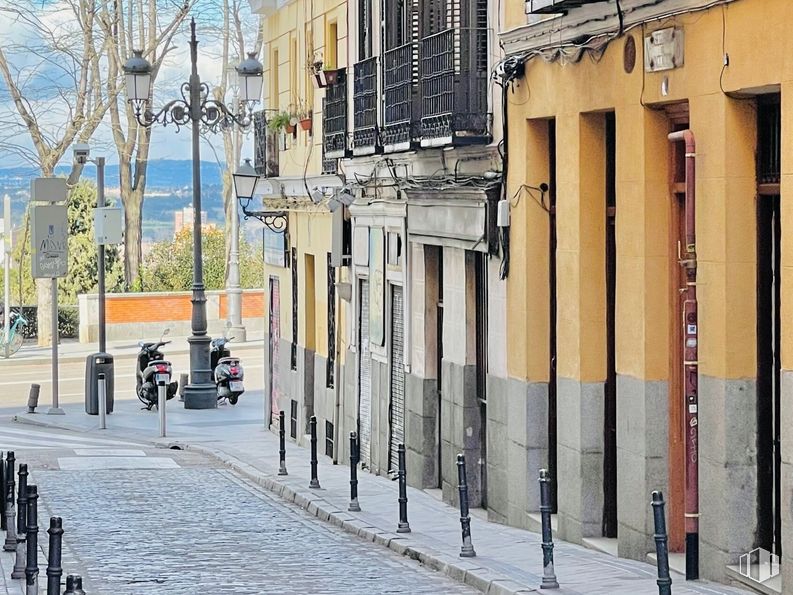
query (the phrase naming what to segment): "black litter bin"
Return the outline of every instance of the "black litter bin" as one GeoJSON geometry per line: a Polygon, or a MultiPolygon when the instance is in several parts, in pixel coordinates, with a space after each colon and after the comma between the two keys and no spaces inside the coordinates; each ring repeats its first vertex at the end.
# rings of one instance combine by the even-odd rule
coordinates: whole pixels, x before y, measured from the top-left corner
{"type": "Polygon", "coordinates": [[[99,415],[99,389],[98,384],[99,374],[105,374],[106,398],[106,413],[112,413],[114,400],[114,363],[113,356],[107,353],[95,353],[88,356],[86,362],[85,385],[85,410],[88,415],[99,415]]]}

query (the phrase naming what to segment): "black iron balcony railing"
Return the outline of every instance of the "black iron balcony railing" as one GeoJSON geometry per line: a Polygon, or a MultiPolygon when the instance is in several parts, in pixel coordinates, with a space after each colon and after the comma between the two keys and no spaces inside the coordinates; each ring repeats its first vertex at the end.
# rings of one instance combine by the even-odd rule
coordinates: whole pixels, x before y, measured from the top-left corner
{"type": "Polygon", "coordinates": [[[412,140],[418,137],[417,111],[414,106],[418,84],[417,60],[415,58],[418,48],[416,43],[412,42],[384,52],[383,58],[383,74],[384,96],[383,126],[381,136],[386,151],[405,149],[409,148],[412,140]]]}
{"type": "Polygon", "coordinates": [[[267,177],[275,177],[279,176],[279,153],[277,144],[278,136],[278,132],[270,130],[267,125],[267,121],[265,111],[261,110],[253,114],[254,140],[254,168],[258,174],[267,177]]]}
{"type": "Polygon", "coordinates": [[[423,146],[437,146],[451,143],[459,144],[490,142],[490,118],[487,95],[488,81],[487,49],[488,28],[454,28],[426,37],[422,41],[421,75],[422,95],[421,142],[423,146]]]}
{"type": "Polygon", "coordinates": [[[354,110],[353,149],[354,154],[364,154],[376,152],[378,145],[377,94],[377,57],[371,57],[354,65],[354,94],[353,98],[354,110]]]}
{"type": "Polygon", "coordinates": [[[346,69],[340,69],[336,83],[327,87],[325,97],[323,101],[323,142],[324,158],[327,160],[345,157],[347,152],[347,96],[346,69]]]}

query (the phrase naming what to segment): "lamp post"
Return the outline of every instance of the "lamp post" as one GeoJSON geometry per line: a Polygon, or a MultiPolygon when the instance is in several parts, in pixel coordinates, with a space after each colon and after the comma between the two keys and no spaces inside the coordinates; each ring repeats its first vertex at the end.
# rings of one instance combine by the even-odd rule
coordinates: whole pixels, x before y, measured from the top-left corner
{"type": "Polygon", "coordinates": [[[124,66],[128,96],[137,120],[141,125],[149,127],[156,123],[173,124],[178,128],[191,123],[192,130],[193,208],[193,269],[191,335],[188,339],[190,347],[190,383],[185,387],[184,400],[186,409],[205,409],[217,407],[216,389],[212,379],[210,360],[210,338],[207,334],[206,298],[203,277],[201,236],[200,131],[202,127],[214,131],[219,128],[236,124],[244,128],[250,125],[252,119],[251,108],[261,97],[263,67],[252,52],[236,69],[239,75],[240,100],[245,106],[237,115],[221,102],[210,98],[209,87],[199,79],[197,67],[197,40],[195,34],[195,20],[191,18],[191,74],[188,82],[181,84],[181,98],[170,102],[155,113],[145,107],[151,95],[151,66],[143,57],[141,51],[134,50],[133,55],[124,66]]]}

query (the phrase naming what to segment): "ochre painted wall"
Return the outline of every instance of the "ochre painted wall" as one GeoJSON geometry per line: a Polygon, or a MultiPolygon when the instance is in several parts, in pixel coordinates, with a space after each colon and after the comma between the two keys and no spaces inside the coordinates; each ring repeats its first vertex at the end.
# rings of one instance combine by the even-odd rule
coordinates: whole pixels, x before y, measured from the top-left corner
{"type": "MultiPolygon", "coordinates": [[[[700,314],[700,373],[721,378],[753,377],[756,373],[755,307],[756,269],[755,180],[756,112],[754,100],[729,97],[721,91],[755,93],[788,88],[793,76],[793,39],[786,32],[791,22],[789,1],[781,0],[741,0],[727,6],[669,19],[663,26],[677,25],[685,30],[685,66],[661,73],[642,72],[642,35],[662,26],[653,24],[629,31],[639,49],[635,70],[628,75],[623,68],[624,37],[612,41],[598,62],[586,56],[577,63],[559,64],[536,59],[527,63],[525,78],[509,101],[510,143],[509,196],[513,196],[521,184],[539,185],[547,168],[547,150],[537,119],[557,119],[558,225],[558,314],[559,375],[586,381],[603,381],[605,370],[604,313],[602,140],[599,112],[614,111],[617,131],[616,179],[617,199],[617,372],[648,380],[663,379],[668,375],[670,268],[669,248],[668,121],[663,109],[664,104],[688,102],[690,125],[697,138],[697,220],[700,314]],[[723,71],[723,50],[730,54],[730,65],[723,71]],[[668,94],[661,94],[664,77],[668,83],[668,94]]],[[[519,378],[543,380],[547,372],[547,290],[537,286],[547,285],[547,216],[524,195],[518,204],[512,199],[512,272],[508,281],[509,375],[519,378]]],[[[783,193],[791,184],[789,157],[793,153],[790,99],[783,94],[783,193]]],[[[790,291],[793,248],[787,230],[792,208],[783,200],[783,292],[790,291]]],[[[782,300],[782,362],[785,369],[793,368],[793,332],[784,321],[791,319],[790,300],[782,300]]],[[[525,21],[511,9],[510,26],[525,21]]]]}

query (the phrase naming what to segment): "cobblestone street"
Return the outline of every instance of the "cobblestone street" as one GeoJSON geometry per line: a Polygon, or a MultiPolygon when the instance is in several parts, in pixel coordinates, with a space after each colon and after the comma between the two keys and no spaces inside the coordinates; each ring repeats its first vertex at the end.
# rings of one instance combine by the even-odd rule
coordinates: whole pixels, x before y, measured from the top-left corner
{"type": "MultiPolygon", "coordinates": [[[[91,593],[112,595],[224,593],[245,594],[284,593],[476,593],[470,589],[389,550],[366,542],[308,516],[304,511],[248,484],[229,471],[218,468],[198,454],[179,451],[147,450],[149,463],[171,459],[180,467],[169,469],[126,469],[54,470],[41,454],[33,472],[44,506],[64,519],[64,562],[74,571],[76,564],[86,578],[91,593]]],[[[42,529],[50,510],[42,510],[42,529]]],[[[66,459],[58,458],[62,468],[66,459]]]]}

